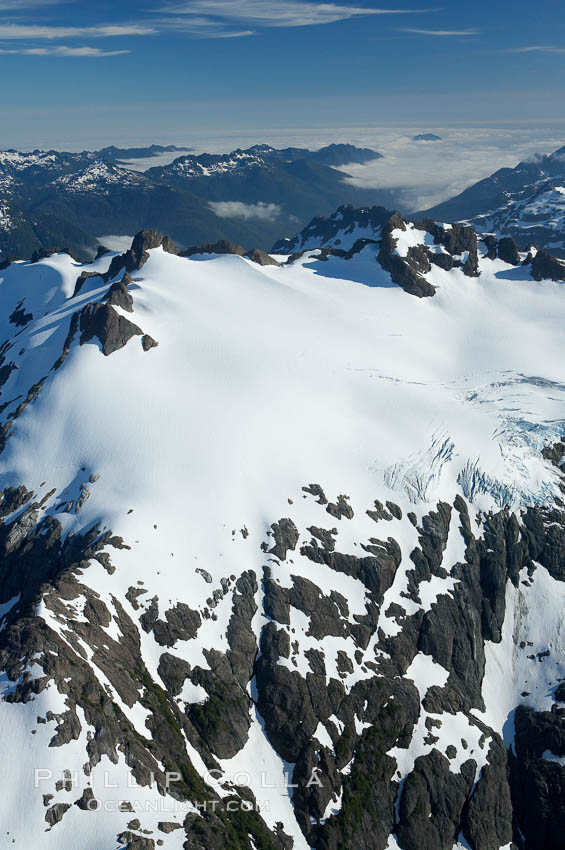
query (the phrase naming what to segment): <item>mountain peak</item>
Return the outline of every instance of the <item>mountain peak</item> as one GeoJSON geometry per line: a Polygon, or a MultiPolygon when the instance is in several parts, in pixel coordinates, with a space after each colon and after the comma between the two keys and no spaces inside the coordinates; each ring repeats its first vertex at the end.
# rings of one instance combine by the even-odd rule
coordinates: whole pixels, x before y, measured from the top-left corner
{"type": "Polygon", "coordinates": [[[433,133],[424,133],[420,134],[414,135],[412,140],[418,142],[433,142],[442,141],[442,137],[433,133]]]}
{"type": "Polygon", "coordinates": [[[532,279],[550,259],[521,256],[509,241],[480,240],[470,226],[411,221],[382,209],[343,207],[315,226],[372,229],[347,249],[327,243],[279,265],[259,254],[211,253],[182,257],[159,231],[141,230],[124,256],[106,254],[83,266],[62,254],[12,264],[0,273],[0,641],[3,753],[13,772],[0,801],[3,829],[18,846],[81,850],[103,846],[241,848],[402,848],[508,847],[514,839],[536,850],[558,849],[563,835],[551,816],[561,803],[562,660],[558,644],[565,602],[564,424],[565,420],[563,283],[532,279]],[[433,286],[434,298],[407,297],[406,290],[433,286]]]}

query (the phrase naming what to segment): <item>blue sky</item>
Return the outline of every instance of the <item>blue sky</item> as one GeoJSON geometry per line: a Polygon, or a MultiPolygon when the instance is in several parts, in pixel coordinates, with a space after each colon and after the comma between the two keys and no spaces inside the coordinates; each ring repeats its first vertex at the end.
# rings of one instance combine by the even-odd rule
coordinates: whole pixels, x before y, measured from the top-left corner
{"type": "Polygon", "coordinates": [[[3,113],[11,118],[1,126],[0,148],[37,136],[41,145],[68,137],[71,143],[88,146],[88,140],[136,140],[181,141],[194,132],[254,127],[371,125],[409,120],[433,125],[454,122],[561,120],[565,81],[565,17],[561,0],[473,0],[472,4],[454,0],[375,3],[365,0],[319,3],[297,0],[97,0],[89,3],[72,0],[0,0],[0,65],[3,113]]]}

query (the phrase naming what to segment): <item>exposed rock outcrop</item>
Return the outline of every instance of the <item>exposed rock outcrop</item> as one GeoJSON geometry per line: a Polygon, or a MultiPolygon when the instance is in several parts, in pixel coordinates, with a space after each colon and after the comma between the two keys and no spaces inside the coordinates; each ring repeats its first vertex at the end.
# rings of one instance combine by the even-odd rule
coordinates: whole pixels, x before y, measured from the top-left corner
{"type": "Polygon", "coordinates": [[[555,281],[565,281],[565,261],[559,260],[544,250],[538,250],[532,260],[531,267],[532,278],[537,281],[548,279],[555,281]]]}
{"type": "Polygon", "coordinates": [[[497,248],[498,252],[498,258],[512,265],[518,265],[520,262],[520,258],[517,245],[514,239],[510,237],[504,237],[499,240],[497,248]]]}
{"type": "Polygon", "coordinates": [[[409,247],[406,257],[401,257],[396,251],[396,240],[392,234],[395,229],[406,230],[406,224],[400,215],[395,213],[389,220],[383,231],[380,249],[377,259],[381,266],[390,273],[392,281],[403,288],[407,293],[419,297],[434,296],[435,288],[425,279],[424,274],[430,271],[431,267],[427,251],[423,246],[409,247]]]}
{"type": "Polygon", "coordinates": [[[224,239],[214,243],[203,243],[199,246],[189,247],[178,254],[182,257],[189,257],[204,254],[227,254],[245,256],[245,250],[241,245],[232,243],[224,239]]]}
{"type": "Polygon", "coordinates": [[[112,284],[107,294],[105,299],[109,305],[121,308],[128,312],[133,312],[133,298],[127,287],[133,282],[131,277],[127,271],[121,281],[112,284]]]}
{"type": "Polygon", "coordinates": [[[111,280],[123,270],[128,273],[140,270],[149,258],[149,251],[161,247],[166,253],[177,254],[173,241],[169,238],[154,230],[142,230],[134,237],[131,248],[123,254],[113,258],[108,271],[102,276],[106,282],[111,280]]]}
{"type": "Polygon", "coordinates": [[[246,258],[262,266],[280,266],[280,263],[268,254],[260,249],[255,248],[243,254],[246,258]]]}
{"type": "Polygon", "coordinates": [[[103,354],[107,356],[124,347],[133,336],[144,334],[141,329],[121,315],[108,303],[93,303],[85,306],[80,313],[80,329],[81,333],[80,344],[82,345],[96,339],[100,342],[103,354]]]}

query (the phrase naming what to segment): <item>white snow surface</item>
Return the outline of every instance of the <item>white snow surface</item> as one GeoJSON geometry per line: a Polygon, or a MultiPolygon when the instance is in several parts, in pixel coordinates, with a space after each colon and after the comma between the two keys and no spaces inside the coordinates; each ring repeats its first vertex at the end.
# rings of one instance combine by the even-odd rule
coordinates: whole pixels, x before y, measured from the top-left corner
{"type": "MultiPolygon", "coordinates": [[[[9,356],[17,366],[2,390],[8,413],[35,382],[48,374],[42,393],[23,412],[0,459],[0,487],[23,484],[41,495],[55,489],[44,510],[54,514],[59,501],[77,498],[84,483],[91,494],[79,512],[57,514],[66,534],[83,531],[97,522],[124,538],[131,549],[112,550],[113,576],[94,561],[82,578],[113,611],[112,596],[123,600],[129,587],[141,583],[148,592],[139,605],[158,593],[160,613],[180,601],[200,610],[222,577],[253,569],[259,574],[264,558],[259,550],[272,521],[291,514],[299,529],[317,523],[319,506],[301,491],[304,484],[319,482],[331,500],[346,492],[355,511],[354,521],[339,520],[339,551],[355,553],[377,528],[365,512],[378,499],[390,499],[418,516],[462,491],[474,510],[549,502],[557,491],[557,474],[540,456],[540,448],[562,434],[565,418],[565,290],[560,283],[532,281],[528,270],[482,259],[480,278],[434,267],[427,277],[437,288],[434,298],[418,299],[402,291],[377,264],[373,245],[351,260],[318,261],[313,253],[286,267],[262,267],[236,255],[190,260],[155,250],[130,287],[135,309],[129,317],[160,344],[145,353],[138,337],[107,358],[96,342],[73,347],[60,370],[48,371],[61,353],[73,313],[108,290],[99,277],[90,278],[73,299],[74,283],[83,268],[63,254],[32,264],[17,262],[0,273],[0,339],[15,335],[9,317],[18,303],[34,317],[20,330],[9,356]],[[211,586],[195,569],[211,574],[211,586]]],[[[562,588],[540,567],[527,591],[510,588],[503,643],[489,647],[484,689],[486,723],[502,731],[526,681],[536,707],[549,704],[548,683],[564,672],[548,659],[545,664],[509,659],[525,605],[529,606],[528,638],[542,651],[546,600],[562,588]],[[500,696],[500,678],[507,664],[514,664],[514,690],[500,696]]],[[[104,850],[132,816],[117,812],[96,835],[81,833],[84,814],[73,806],[72,816],[46,834],[40,797],[33,810],[11,820],[10,833],[46,850],[104,850]]],[[[64,696],[50,689],[24,709],[2,702],[2,762],[20,761],[22,777],[34,772],[40,735],[49,740],[47,725],[31,736],[38,714],[63,709],[64,696]]],[[[392,602],[429,609],[439,594],[453,592],[455,579],[434,579],[421,588],[421,606],[401,597],[417,530],[394,519],[387,530],[401,545],[403,560],[382,611],[392,602]]],[[[215,607],[216,620],[205,620],[195,641],[179,641],[170,652],[206,668],[205,648],[226,651],[231,604],[229,596],[215,607]]],[[[222,766],[227,780],[234,770],[264,769],[281,779],[287,767],[270,747],[257,714],[246,747],[222,766]]],[[[325,652],[328,676],[338,677],[337,651],[355,652],[353,641],[330,637],[315,642],[308,634],[309,618],[293,608],[291,627],[301,648],[282,664],[305,672],[308,641],[325,652]]],[[[449,763],[454,772],[472,754],[481,769],[488,750],[477,727],[464,715],[441,715],[440,749],[463,737],[470,746],[449,763]]],[[[324,595],[336,589],[347,598],[351,615],[364,612],[365,588],[354,579],[317,565],[315,581],[324,595]]],[[[306,846],[293,814],[289,792],[278,787],[270,797],[269,818],[281,821],[300,849],[306,846]]],[[[423,697],[428,687],[445,682],[446,671],[426,656],[418,656],[409,672],[423,697]]],[[[401,780],[427,745],[423,710],[410,749],[394,751],[401,780]]],[[[54,767],[79,769],[85,760],[83,739],[48,753],[54,767]]],[[[282,586],[290,586],[290,574],[312,577],[312,564],[296,550],[275,573],[282,586]]],[[[162,647],[142,632],[142,656],[155,681],[162,647]]],[[[461,537],[451,528],[446,557],[453,563],[462,557],[461,537]]],[[[143,736],[145,715],[113,696],[143,736]]],[[[360,664],[341,678],[346,689],[368,674],[360,664]]],[[[199,703],[206,693],[187,686],[179,699],[199,703]]],[[[163,837],[166,849],[180,847],[181,830],[163,837]]],[[[112,259],[107,255],[84,269],[104,271],[112,259]]],[[[421,239],[419,232],[410,231],[398,252],[421,239]]],[[[393,635],[398,624],[383,616],[382,629],[393,635]]],[[[331,743],[327,730],[318,728],[319,745],[331,743]]],[[[4,824],[10,811],[10,797],[2,802],[4,824]]],[[[264,623],[258,590],[257,628],[264,623]]],[[[107,633],[120,639],[115,621],[107,633]]],[[[40,614],[58,628],[44,606],[40,614]]],[[[552,635],[563,633],[557,620],[552,635]]]]}
{"type": "Polygon", "coordinates": [[[54,181],[53,185],[64,189],[71,194],[82,192],[95,192],[99,194],[107,193],[111,186],[118,185],[125,187],[141,187],[146,184],[145,178],[137,172],[123,168],[101,161],[96,161],[81,171],[61,176],[54,181]]]}
{"type": "MultiPolygon", "coordinates": [[[[135,278],[133,319],[160,344],[146,354],[134,340],[109,358],[102,358],[97,343],[74,348],[65,364],[18,421],[0,465],[5,481],[21,480],[36,488],[47,479],[62,492],[84,466],[100,476],[77,524],[83,526],[101,513],[117,534],[143,532],[142,512],[159,519],[161,498],[184,514],[192,507],[199,521],[179,529],[176,515],[163,519],[175,542],[210,540],[216,517],[249,524],[260,503],[264,516],[278,515],[282,493],[291,497],[301,483],[319,478],[331,494],[352,480],[361,492],[351,501],[369,505],[385,485],[415,501],[432,502],[455,491],[458,477],[469,475],[469,464],[497,480],[470,493],[481,507],[492,506],[497,485],[508,489],[517,504],[545,499],[556,481],[538,451],[556,435],[565,419],[563,348],[565,302],[561,284],[530,281],[526,271],[486,260],[478,280],[436,268],[429,274],[438,288],[435,298],[414,299],[393,285],[375,262],[371,287],[342,279],[347,269],[355,277],[356,261],[317,262],[313,256],[285,268],[260,267],[239,257],[225,256],[194,262],[158,250],[135,278]],[[136,511],[129,519],[122,516],[134,493],[136,511]],[[519,468],[508,460],[520,454],[519,468]]],[[[6,313],[27,293],[22,306],[35,317],[18,335],[18,346],[27,349],[3,393],[6,398],[17,385],[29,387],[59,355],[72,312],[108,289],[99,278],[89,279],[77,297],[70,299],[80,268],[65,254],[32,265],[17,262],[1,274],[0,292],[5,336],[13,330],[6,313]]],[[[108,267],[109,255],[97,267],[108,267]]]]}
{"type": "Polygon", "coordinates": [[[565,586],[556,580],[543,568],[538,566],[530,580],[524,570],[518,589],[508,582],[506,594],[506,612],[501,643],[486,644],[486,668],[483,683],[483,696],[486,708],[484,712],[473,711],[476,715],[502,736],[507,746],[514,745],[514,708],[521,703],[538,711],[550,711],[554,702],[553,695],[560,680],[565,679],[565,625],[562,618],[562,612],[565,605],[565,586]]]}
{"type": "Polygon", "coordinates": [[[422,245],[433,245],[433,237],[425,231],[419,230],[412,222],[407,222],[404,230],[400,228],[392,229],[391,236],[396,242],[396,249],[393,251],[401,257],[406,257],[410,248],[422,245]]]}

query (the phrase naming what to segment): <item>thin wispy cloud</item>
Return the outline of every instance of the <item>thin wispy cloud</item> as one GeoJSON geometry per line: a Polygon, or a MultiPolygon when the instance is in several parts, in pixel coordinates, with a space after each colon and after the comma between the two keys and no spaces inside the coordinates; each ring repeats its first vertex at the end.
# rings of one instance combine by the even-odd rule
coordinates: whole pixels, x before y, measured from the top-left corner
{"type": "MultiPolygon", "coordinates": [[[[112,25],[73,26],[21,23],[12,20],[0,23],[0,43],[14,41],[28,42],[23,49],[0,49],[1,53],[27,52],[31,55],[91,56],[114,55],[130,51],[102,51],[95,49],[69,52],[64,49],[41,53],[35,41],[54,41],[77,38],[94,39],[137,36],[162,35],[172,30],[199,38],[231,39],[253,36],[257,30],[269,28],[290,28],[325,25],[356,18],[434,13],[439,9],[383,8],[371,8],[361,5],[347,5],[337,2],[324,3],[296,0],[176,0],[172,0],[158,11],[159,17],[155,14],[141,23],[120,23],[112,25]]],[[[0,0],[0,11],[23,11],[66,3],[70,0],[0,0]]]]}
{"type": "MultiPolygon", "coordinates": [[[[94,47],[44,49],[36,42],[50,41],[54,42],[77,38],[90,39],[163,35],[171,31],[182,32],[197,38],[232,39],[252,36],[259,30],[269,28],[292,28],[323,25],[364,17],[392,16],[433,13],[439,9],[383,8],[371,8],[361,5],[347,5],[337,2],[324,3],[296,0],[171,0],[159,12],[139,23],[120,23],[109,25],[69,26],[57,23],[20,23],[16,20],[0,21],[0,54],[11,54],[73,56],[78,57],[120,55],[131,51],[125,50],[104,51],[94,47]],[[16,49],[8,47],[6,43],[15,41],[23,44],[16,49]]],[[[0,0],[0,11],[30,11],[36,8],[60,5],[70,0],[0,0]]],[[[441,32],[425,31],[435,35],[441,32]]]]}
{"type": "Polygon", "coordinates": [[[77,47],[61,46],[45,47],[5,49],[0,48],[0,54],[36,56],[81,57],[90,57],[95,58],[117,56],[126,54],[132,52],[128,50],[112,50],[108,51],[98,48],[86,46],[77,47]]]}
{"type": "Polygon", "coordinates": [[[62,2],[66,2],[66,0],[0,0],[0,11],[26,11],[26,10],[48,6],[58,5],[62,2]]]}
{"type": "Polygon", "coordinates": [[[264,27],[301,27],[328,24],[364,16],[403,15],[438,11],[434,9],[399,9],[371,8],[360,6],[350,6],[334,3],[295,2],[297,0],[188,0],[190,2],[172,3],[164,7],[163,11],[186,20],[187,28],[213,27],[219,24],[224,26],[244,23],[251,26],[264,27]]]}
{"type": "Polygon", "coordinates": [[[255,30],[243,30],[239,31],[225,31],[205,33],[201,34],[205,37],[223,38],[226,39],[233,38],[246,37],[251,36],[255,34],[255,30]]]}
{"type": "Polygon", "coordinates": [[[431,29],[409,28],[403,28],[398,31],[413,34],[436,37],[447,37],[470,36],[474,36],[479,34],[478,29],[465,29],[455,30],[431,29]]]}
{"type": "Polygon", "coordinates": [[[82,27],[50,26],[19,24],[0,24],[0,41],[19,40],[55,40],[78,37],[83,38],[106,38],[132,36],[143,36],[157,34],[156,27],[131,24],[82,27]]]}
{"type": "Polygon", "coordinates": [[[509,48],[502,52],[523,54],[532,53],[565,54],[565,47],[560,47],[552,45],[531,45],[527,46],[509,48]]]}

